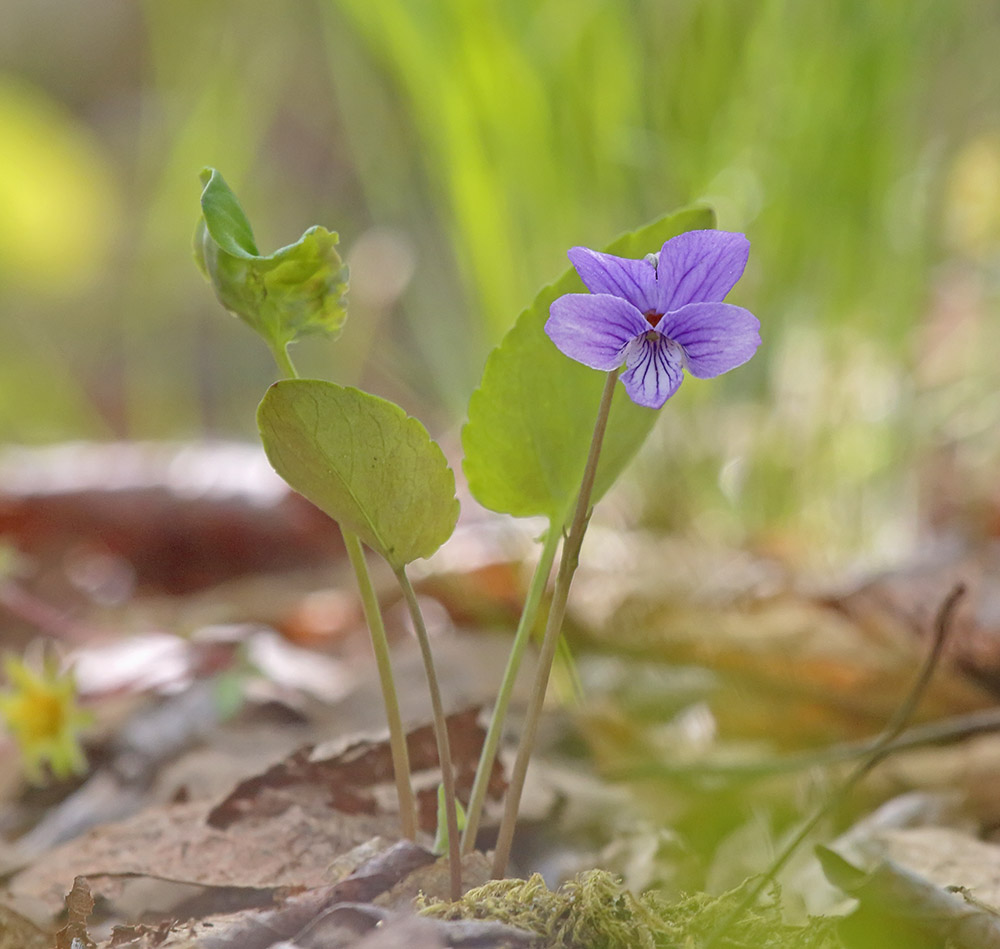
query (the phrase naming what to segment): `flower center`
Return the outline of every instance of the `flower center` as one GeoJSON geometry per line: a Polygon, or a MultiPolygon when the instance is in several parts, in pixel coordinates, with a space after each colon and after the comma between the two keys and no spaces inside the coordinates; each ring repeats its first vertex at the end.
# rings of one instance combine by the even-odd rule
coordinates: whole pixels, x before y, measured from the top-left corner
{"type": "Polygon", "coordinates": [[[651,328],[634,341],[637,346],[641,346],[640,340],[644,340],[658,350],[664,351],[667,359],[674,362],[679,366],[686,366],[687,357],[682,345],[674,340],[651,328]]]}
{"type": "Polygon", "coordinates": [[[652,326],[655,326],[660,320],[663,314],[650,310],[643,314],[648,323],[652,326]]]}

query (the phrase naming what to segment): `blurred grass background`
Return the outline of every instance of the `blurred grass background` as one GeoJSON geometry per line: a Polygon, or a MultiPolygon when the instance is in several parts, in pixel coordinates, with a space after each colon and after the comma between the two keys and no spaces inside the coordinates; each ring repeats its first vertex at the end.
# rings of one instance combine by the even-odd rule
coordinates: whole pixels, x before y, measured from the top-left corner
{"type": "Polygon", "coordinates": [[[20,443],[76,438],[253,436],[252,407],[274,374],[266,348],[220,309],[189,258],[203,164],[219,167],[242,200],[266,253],[318,222],[338,230],[352,269],[351,319],[339,343],[302,343],[295,355],[303,371],[363,385],[399,401],[437,431],[458,425],[487,353],[539,287],[562,271],[573,244],[595,245],[679,205],[702,200],[716,207],[720,227],[747,232],[753,247],[749,272],[731,297],[761,317],[765,343],[755,361],[720,383],[687,383],[667,409],[632,485],[633,515],[650,524],[746,544],[789,558],[886,560],[920,544],[926,531],[948,523],[989,535],[994,526],[1000,253],[1000,15],[991,0],[947,4],[926,0],[750,0],[320,0],[292,5],[253,0],[95,0],[87,4],[5,0],[0,60],[0,440],[20,443]]]}

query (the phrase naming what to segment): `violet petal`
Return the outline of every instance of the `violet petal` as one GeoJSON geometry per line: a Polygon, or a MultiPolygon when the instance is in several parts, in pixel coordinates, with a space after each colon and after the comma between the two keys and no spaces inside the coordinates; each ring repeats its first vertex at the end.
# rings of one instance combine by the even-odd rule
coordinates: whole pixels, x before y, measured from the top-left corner
{"type": "Polygon", "coordinates": [[[661,249],[656,270],[657,293],[655,310],[665,313],[691,303],[722,301],[742,275],[748,259],[749,243],[744,234],[712,230],[700,230],[683,233],[666,242],[661,249]]]}
{"type": "Polygon", "coordinates": [[[658,409],[676,392],[683,378],[680,348],[664,337],[654,333],[649,333],[633,341],[625,352],[627,368],[621,375],[621,379],[632,401],[646,407],[658,409]]]}
{"type": "Polygon", "coordinates": [[[693,303],[665,315],[657,326],[657,330],[680,345],[683,349],[685,366],[692,375],[701,378],[712,378],[743,364],[751,358],[760,344],[759,321],[746,309],[726,303],[693,303]]]}
{"type": "Polygon", "coordinates": [[[623,258],[582,247],[575,247],[569,250],[568,255],[583,282],[593,294],[608,294],[622,298],[635,306],[641,314],[655,310],[658,294],[655,268],[648,260],[623,258]]]}
{"type": "Polygon", "coordinates": [[[550,307],[550,316],[545,325],[545,332],[560,350],[569,357],[593,368],[608,371],[619,367],[624,360],[624,349],[631,340],[650,329],[649,324],[632,305],[616,296],[605,294],[570,294],[557,298],[550,307]]]}

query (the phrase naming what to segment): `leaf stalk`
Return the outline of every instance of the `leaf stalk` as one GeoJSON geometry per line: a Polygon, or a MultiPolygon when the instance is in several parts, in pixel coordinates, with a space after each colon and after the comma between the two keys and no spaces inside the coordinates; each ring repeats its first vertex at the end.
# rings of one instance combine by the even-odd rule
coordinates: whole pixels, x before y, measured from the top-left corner
{"type": "Polygon", "coordinates": [[[492,868],[493,878],[504,877],[509,860],[517,818],[527,770],[534,747],[552,666],[559,640],[572,580],[579,562],[579,555],[592,510],[590,501],[619,370],[608,373],[598,411],[592,440],[582,480],[572,524],[564,545],[543,640],[539,655],[537,671],[525,723],[509,785],[492,868]]]}
{"type": "Polygon", "coordinates": [[[460,836],[457,816],[455,782],[446,720],[427,630],[415,592],[405,570],[405,566],[400,566],[395,572],[406,601],[419,645],[425,670],[432,705],[433,723],[442,775],[448,836],[450,884],[450,899],[454,902],[462,897],[462,873],[460,849],[460,836]]]}
{"type": "Polygon", "coordinates": [[[400,813],[401,828],[404,836],[414,841],[417,831],[417,808],[411,782],[411,773],[405,734],[392,670],[389,647],[379,603],[371,580],[362,546],[357,535],[340,525],[348,556],[355,573],[375,658],[389,731],[389,742],[400,813]]]}
{"type": "Polygon", "coordinates": [[[467,821],[462,840],[462,853],[470,853],[474,847],[492,771],[503,729],[509,704],[525,649],[535,624],[542,597],[550,575],[555,556],[561,537],[560,532],[550,525],[531,582],[491,717],[478,764],[467,813],[467,821]]]}

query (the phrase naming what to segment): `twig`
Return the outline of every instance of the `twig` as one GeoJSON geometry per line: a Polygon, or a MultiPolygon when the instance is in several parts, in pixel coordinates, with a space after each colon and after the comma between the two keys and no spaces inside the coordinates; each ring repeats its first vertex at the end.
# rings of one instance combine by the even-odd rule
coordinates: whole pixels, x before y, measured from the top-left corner
{"type": "Polygon", "coordinates": [[[858,763],[842,784],[805,823],[774,860],[768,869],[747,892],[736,906],[708,938],[703,949],[713,949],[732,924],[752,906],[766,887],[770,885],[798,848],[821,821],[842,804],[849,794],[866,775],[892,753],[894,744],[903,732],[908,722],[925,693],[931,677],[939,662],[950,627],[955,608],[966,590],[965,585],[959,582],[946,596],[939,609],[935,620],[931,647],[914,684],[879,738],[872,746],[866,758],[858,763]]]}
{"type": "MultiPolygon", "coordinates": [[[[836,764],[868,756],[882,739],[876,738],[834,744],[819,750],[793,753],[762,760],[723,762],[693,762],[686,764],[642,761],[603,771],[603,776],[610,780],[675,779],[692,785],[707,780],[748,780],[836,764]]],[[[907,729],[887,747],[890,752],[906,751],[925,746],[959,741],[1000,730],[1000,709],[988,708],[980,711],[917,725],[907,729]]]]}

